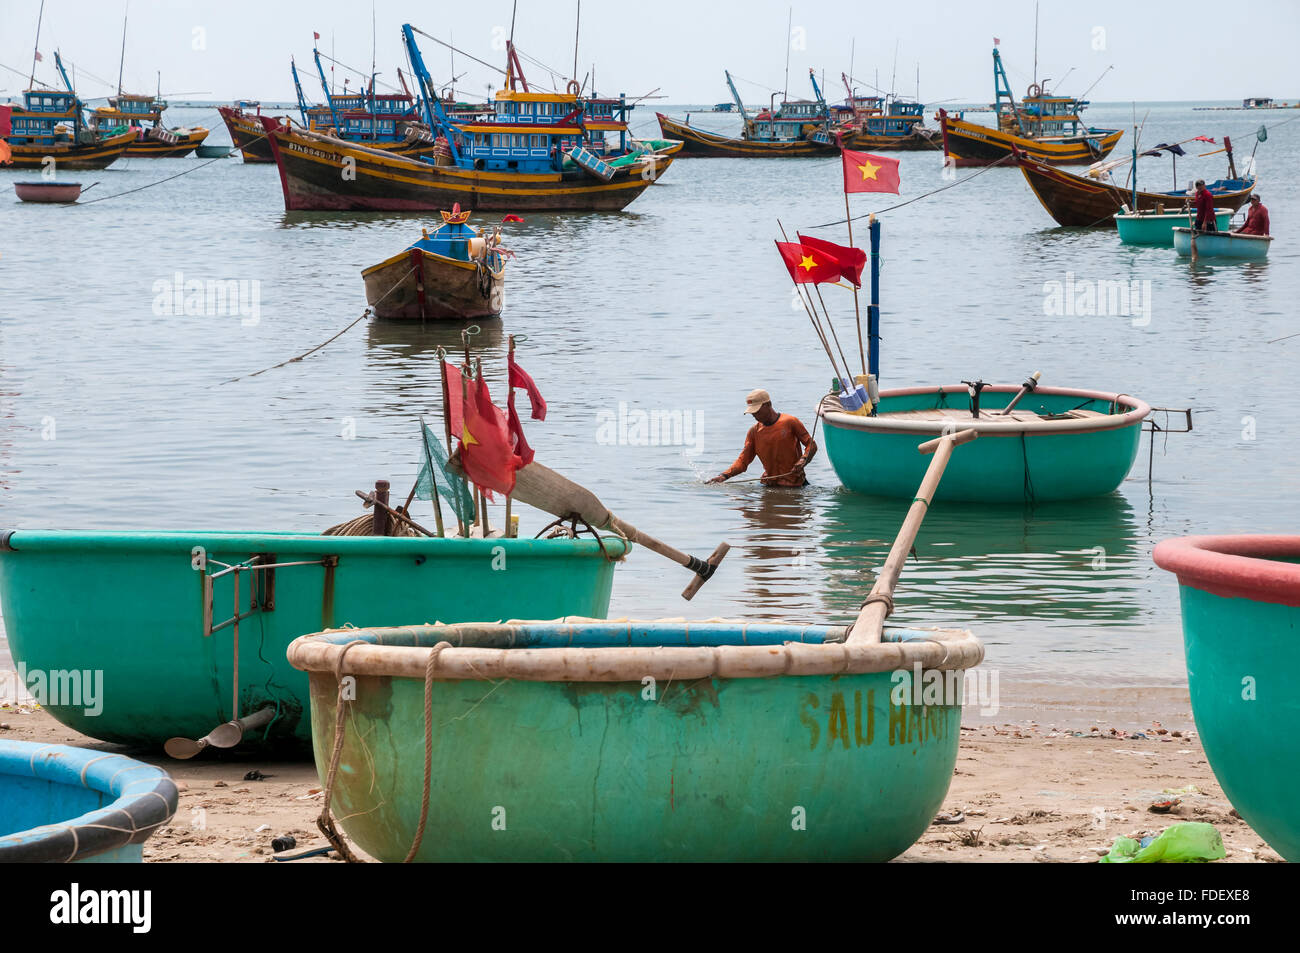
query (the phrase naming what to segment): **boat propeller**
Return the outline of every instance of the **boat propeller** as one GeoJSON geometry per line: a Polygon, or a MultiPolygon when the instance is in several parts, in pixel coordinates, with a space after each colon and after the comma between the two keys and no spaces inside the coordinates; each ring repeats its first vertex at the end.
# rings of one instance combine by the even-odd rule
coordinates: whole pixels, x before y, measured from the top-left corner
{"type": "Polygon", "coordinates": [[[209,746],[224,749],[233,748],[239,744],[248,730],[260,727],[269,723],[275,715],[275,708],[270,705],[250,715],[231,720],[216,727],[203,737],[197,740],[181,737],[173,737],[165,743],[164,748],[169,757],[179,760],[189,760],[209,746]]]}

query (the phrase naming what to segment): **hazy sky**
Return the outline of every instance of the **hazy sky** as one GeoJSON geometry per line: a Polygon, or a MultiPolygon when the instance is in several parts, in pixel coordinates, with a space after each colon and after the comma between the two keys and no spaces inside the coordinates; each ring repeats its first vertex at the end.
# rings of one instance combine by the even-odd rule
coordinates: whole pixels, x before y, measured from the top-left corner
{"type": "MultiPolygon", "coordinates": [[[[1294,44],[1300,36],[1300,0],[1257,0],[1233,6],[1214,0],[1042,0],[1037,75],[1065,81],[1059,91],[1079,95],[1109,66],[1113,68],[1089,95],[1094,101],[1235,99],[1256,95],[1300,99],[1294,44]]],[[[370,69],[372,34],[370,0],[133,0],[130,4],[124,82],[128,90],[152,92],[161,69],[163,92],[176,98],[292,100],[288,58],[296,55],[309,99],[320,98],[310,56],[313,30],[321,34],[320,49],[350,66],[370,69]]],[[[789,91],[808,96],[807,68],[825,71],[830,97],[841,98],[839,74],[852,66],[855,77],[889,88],[897,49],[897,89],[913,93],[919,64],[921,99],[988,102],[992,97],[990,49],[996,35],[1017,96],[1033,78],[1034,1],[948,3],[917,0],[794,3],[789,91]]],[[[728,99],[723,67],[743,79],[739,90],[750,106],[766,102],[771,88],[781,88],[786,62],[788,0],[587,0],[581,4],[580,76],[595,68],[600,93],[642,95],[658,87],[669,103],[711,103],[728,99]]],[[[405,21],[495,65],[503,62],[502,39],[510,30],[510,0],[452,3],[427,0],[374,0],[380,82],[396,83],[396,67],[405,64],[399,29],[405,21]]],[[[75,65],[78,88],[85,98],[105,95],[116,86],[125,0],[46,0],[37,77],[56,84],[53,50],[75,65]]],[[[520,0],[514,35],[520,50],[564,74],[572,73],[575,0],[520,0]]],[[[15,96],[25,87],[41,0],[0,1],[0,97],[15,96]]],[[[459,89],[481,93],[500,84],[500,74],[458,57],[459,89]]],[[[450,77],[448,51],[423,38],[420,44],[435,81],[450,77]]],[[[551,75],[526,62],[529,80],[549,87],[551,75]]]]}

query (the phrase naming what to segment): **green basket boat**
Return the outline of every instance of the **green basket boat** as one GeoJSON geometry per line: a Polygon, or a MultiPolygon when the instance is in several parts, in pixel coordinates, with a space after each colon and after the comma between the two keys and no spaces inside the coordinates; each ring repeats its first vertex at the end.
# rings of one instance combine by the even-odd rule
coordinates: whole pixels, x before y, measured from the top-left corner
{"type": "Polygon", "coordinates": [[[1300,536],[1195,536],[1160,542],[1154,550],[1155,563],[1178,577],[1188,676],[1194,719],[1208,760],[1224,792],[1239,814],[1287,861],[1300,861],[1300,820],[1296,792],[1300,785],[1300,692],[1294,676],[1300,665],[1300,536]]]}
{"type": "Polygon", "coordinates": [[[1010,502],[1080,499],[1113,492],[1128,475],[1136,458],[1144,418],[1152,411],[1147,403],[1127,395],[1080,389],[1039,386],[1023,398],[1008,415],[997,414],[1020,390],[1013,386],[989,386],[981,391],[978,418],[973,417],[965,384],[881,391],[876,416],[847,413],[834,393],[823,400],[817,412],[823,423],[827,456],[843,485],[856,493],[910,499],[926,464],[915,452],[917,440],[952,432],[957,428],[977,430],[981,438],[955,456],[943,480],[941,498],[948,501],[1010,502]]]}
{"type": "MultiPolygon", "coordinates": [[[[1121,242],[1127,244],[1174,247],[1173,228],[1187,225],[1190,221],[1188,212],[1139,212],[1135,213],[1119,212],[1113,216],[1121,242]]],[[[1225,233],[1228,229],[1234,210],[1216,207],[1215,213],[1218,230],[1225,233]]]]}
{"type": "Polygon", "coordinates": [[[286,663],[284,651],[293,638],[322,628],[508,618],[527,613],[554,618],[574,614],[604,617],[609,605],[615,560],[627,551],[622,540],[569,540],[356,537],[283,534],[58,532],[18,530],[0,534],[0,602],[12,655],[25,671],[29,689],[60,722],[81,733],[110,742],[156,746],[173,737],[200,738],[223,722],[271,707],[275,719],[248,741],[304,752],[310,739],[306,677],[286,663]]]}
{"type": "Polygon", "coordinates": [[[1257,261],[1266,260],[1273,236],[1240,234],[1222,231],[1213,233],[1196,231],[1187,227],[1176,227],[1172,229],[1172,245],[1179,256],[1197,258],[1207,257],[1257,261]]]}

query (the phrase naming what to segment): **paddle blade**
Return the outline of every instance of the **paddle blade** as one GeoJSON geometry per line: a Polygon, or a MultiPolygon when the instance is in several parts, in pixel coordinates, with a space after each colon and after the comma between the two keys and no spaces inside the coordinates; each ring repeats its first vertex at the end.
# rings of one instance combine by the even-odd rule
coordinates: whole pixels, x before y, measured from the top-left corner
{"type": "Polygon", "coordinates": [[[180,737],[174,737],[165,742],[164,749],[168,756],[177,760],[187,760],[192,758],[204,749],[208,744],[207,738],[196,741],[192,739],[180,737]]]}

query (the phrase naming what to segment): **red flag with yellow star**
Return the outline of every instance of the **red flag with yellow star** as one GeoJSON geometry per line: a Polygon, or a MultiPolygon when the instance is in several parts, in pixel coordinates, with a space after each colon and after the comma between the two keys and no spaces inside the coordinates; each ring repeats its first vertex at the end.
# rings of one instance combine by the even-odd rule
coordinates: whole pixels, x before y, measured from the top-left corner
{"type": "Polygon", "coordinates": [[[844,189],[846,193],[865,192],[885,192],[898,194],[900,181],[898,160],[845,149],[842,153],[843,163],[844,189]]]}
{"type": "Polygon", "coordinates": [[[505,415],[493,404],[485,381],[480,378],[469,384],[468,399],[464,400],[460,448],[460,462],[465,475],[480,487],[508,494],[513,491],[517,461],[505,415]]]}
{"type": "Polygon", "coordinates": [[[839,269],[840,275],[857,287],[861,287],[861,276],[867,261],[866,252],[862,249],[850,246],[844,246],[825,240],[799,234],[799,240],[805,252],[819,253],[833,259],[839,269]]]}
{"type": "Polygon", "coordinates": [[[823,252],[808,248],[798,243],[776,242],[777,247],[793,281],[797,284],[802,283],[812,283],[835,282],[841,277],[840,263],[838,259],[823,252]]]}

